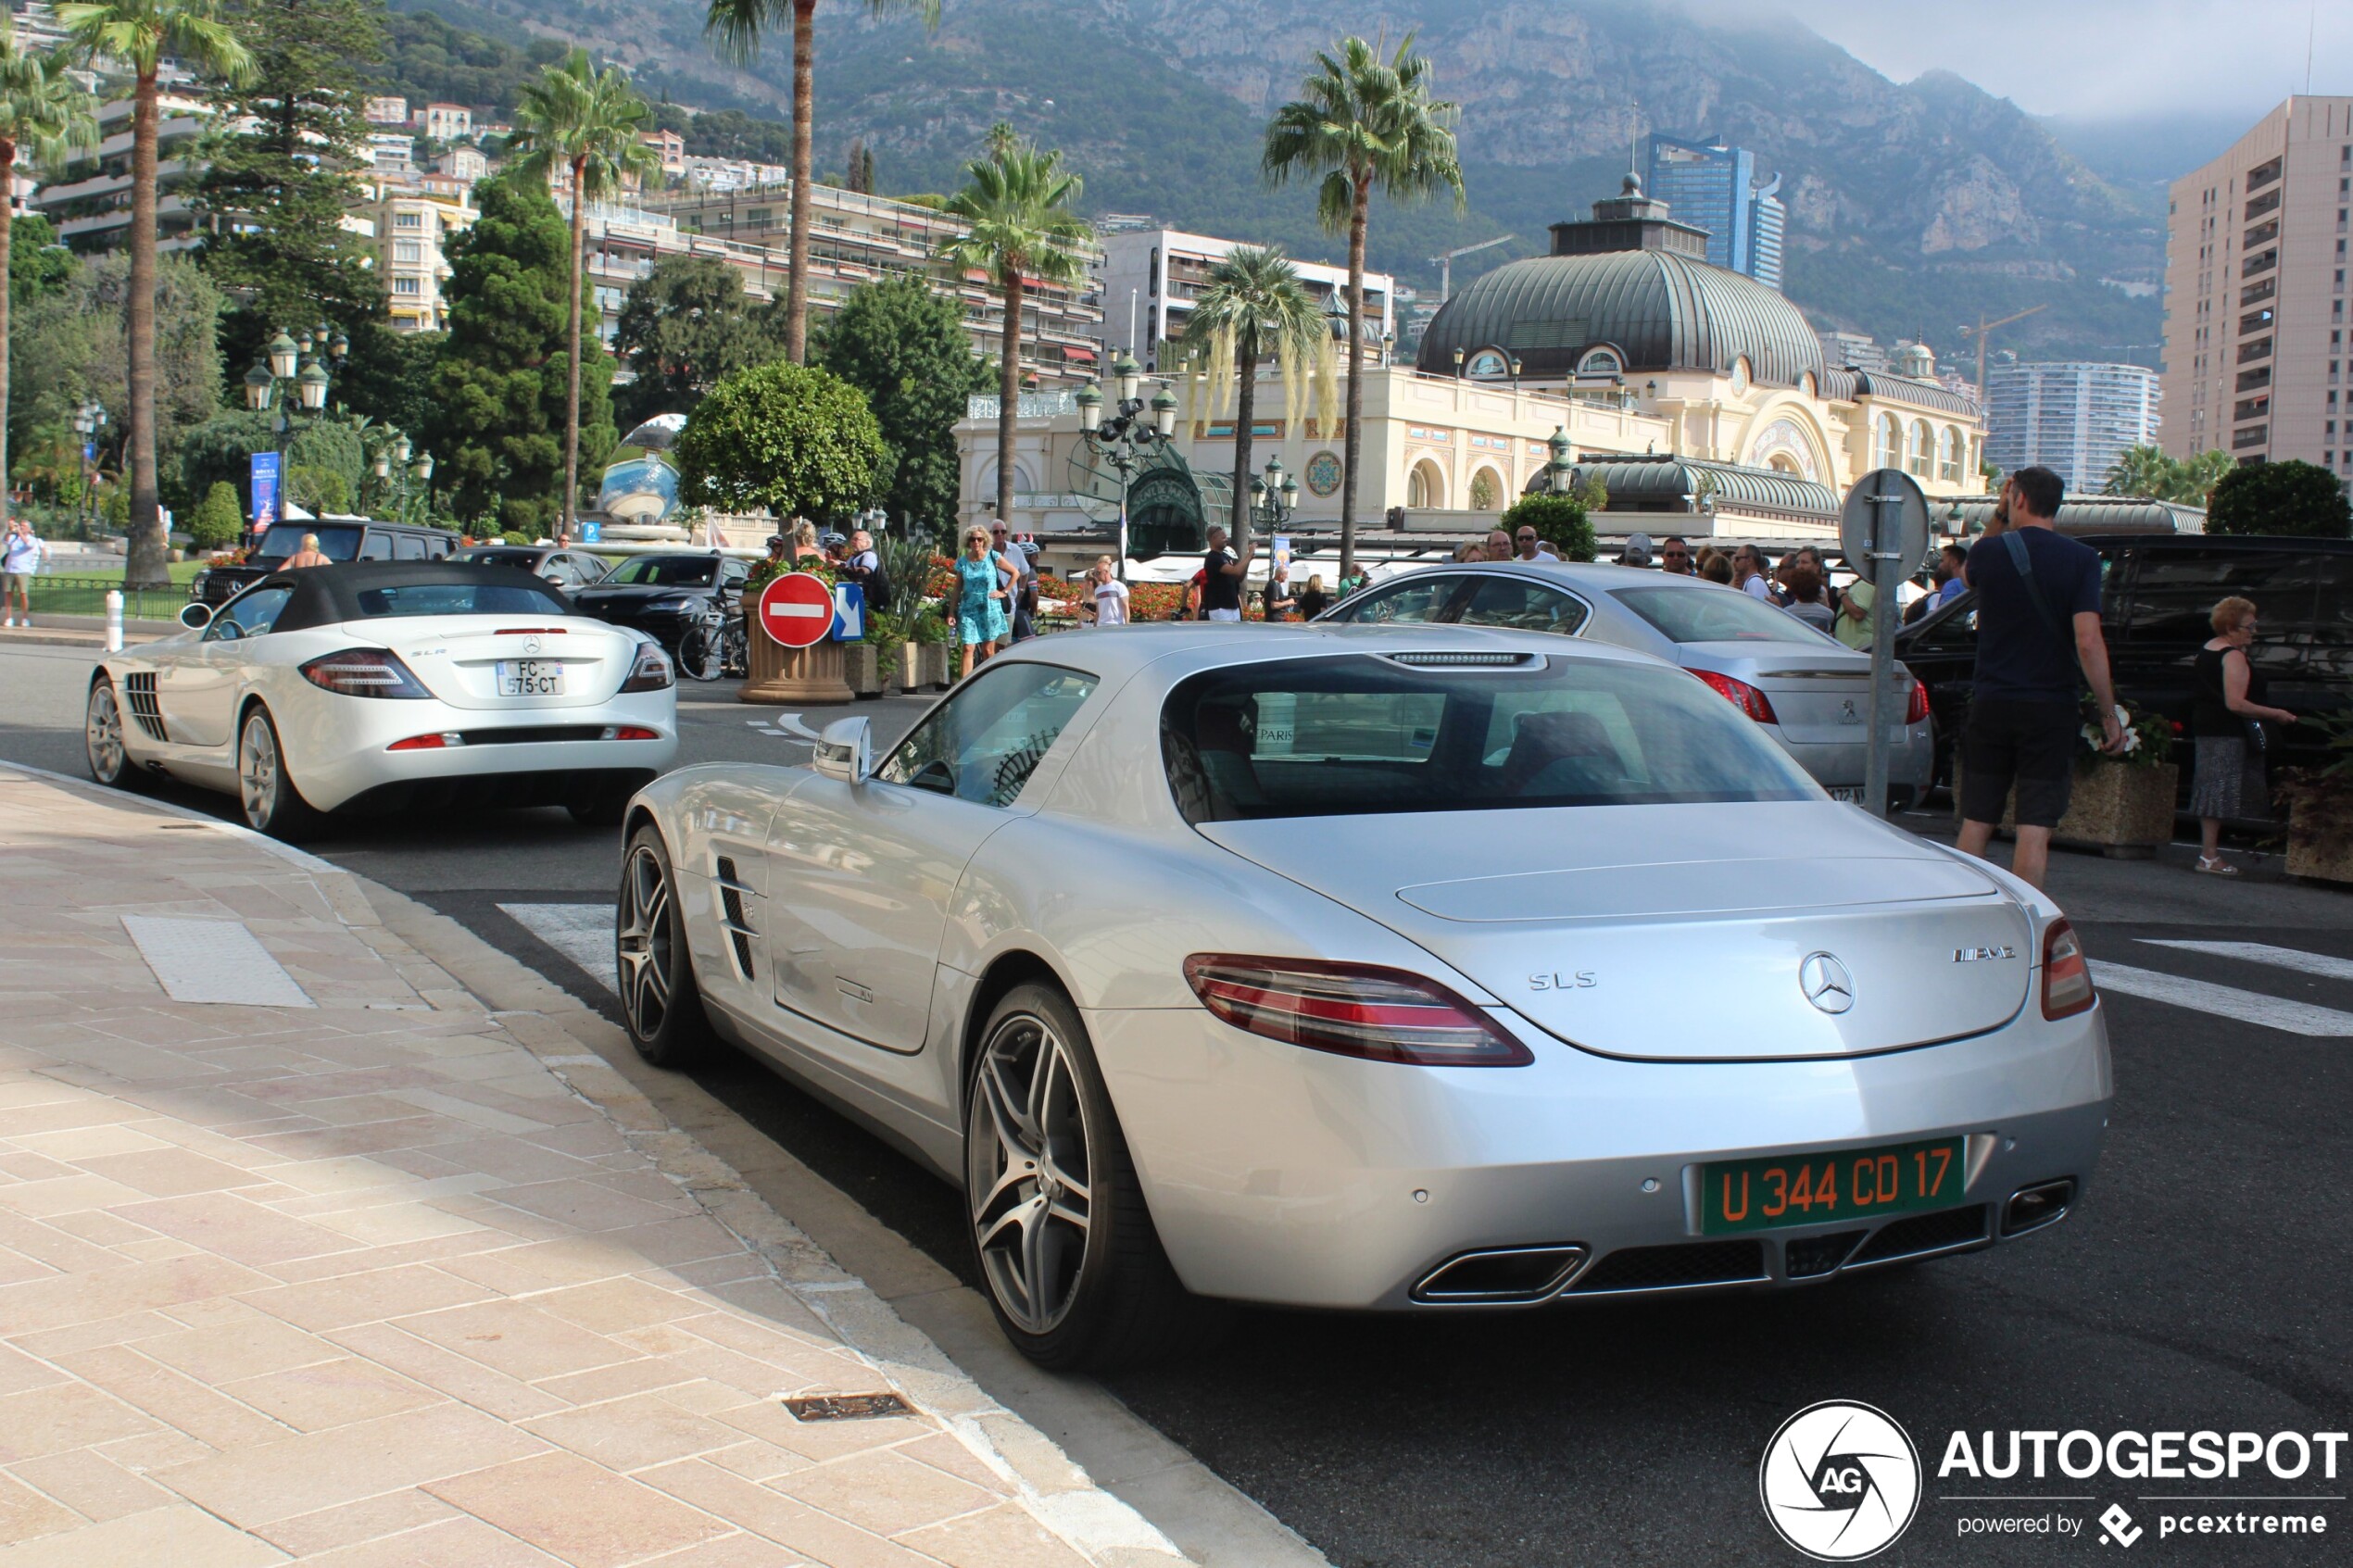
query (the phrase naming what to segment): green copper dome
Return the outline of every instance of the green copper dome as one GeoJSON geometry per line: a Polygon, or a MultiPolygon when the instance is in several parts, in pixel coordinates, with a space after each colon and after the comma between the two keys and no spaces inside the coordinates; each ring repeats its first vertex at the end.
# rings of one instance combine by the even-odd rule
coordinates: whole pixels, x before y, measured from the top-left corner
{"type": "MultiPolygon", "coordinates": [[[[1577,372],[1589,351],[1606,346],[1616,351],[1628,376],[1682,370],[1730,373],[1736,359],[1746,357],[1755,382],[1793,387],[1803,374],[1824,370],[1820,343],[1800,311],[1777,291],[1743,275],[1667,249],[1644,248],[1541,257],[1513,262],[1490,271],[1449,300],[1426,329],[1416,364],[1427,374],[1457,374],[1456,349],[1464,353],[1461,371],[1480,377],[1482,350],[1520,359],[1520,378],[1554,381],[1577,372]]],[[[1484,380],[1495,374],[1491,358],[1484,380]]]]}

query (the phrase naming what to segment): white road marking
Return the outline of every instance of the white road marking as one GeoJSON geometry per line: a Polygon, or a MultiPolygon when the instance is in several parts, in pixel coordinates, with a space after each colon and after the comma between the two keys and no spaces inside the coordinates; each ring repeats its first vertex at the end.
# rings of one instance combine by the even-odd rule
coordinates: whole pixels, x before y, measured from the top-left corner
{"type": "Polygon", "coordinates": [[[2353,980],[2353,960],[2256,943],[2166,939],[2140,939],[2144,944],[2241,960],[2332,979],[2353,980]]]}
{"type": "Polygon", "coordinates": [[[175,1001],[309,1009],[317,1005],[241,921],[123,915],[121,923],[168,995],[175,1001]]]}
{"type": "Polygon", "coordinates": [[[2309,1037],[2353,1037],[2353,1012],[2277,998],[2259,993],[2095,960],[2090,965],[2098,989],[2162,1002],[2309,1037]]]}
{"type": "Polygon", "coordinates": [[[500,904],[497,907],[549,946],[571,960],[610,991],[618,994],[614,952],[615,910],[611,902],[594,904],[500,904]]]}
{"type": "Polygon", "coordinates": [[[798,713],[777,714],[773,720],[747,719],[747,724],[760,734],[773,737],[812,745],[821,738],[817,733],[810,730],[801,723],[798,713]]]}

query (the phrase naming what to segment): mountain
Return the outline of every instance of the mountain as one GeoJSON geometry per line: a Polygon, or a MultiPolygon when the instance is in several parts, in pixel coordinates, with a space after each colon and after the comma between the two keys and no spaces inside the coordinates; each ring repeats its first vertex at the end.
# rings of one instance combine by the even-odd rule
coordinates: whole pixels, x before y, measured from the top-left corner
{"type": "MultiPolygon", "coordinates": [[[[1411,0],[1390,18],[1388,37],[1414,29],[1444,95],[1456,100],[1470,206],[1376,210],[1373,263],[1431,286],[1437,252],[1508,232],[1516,238],[1456,268],[1457,287],[1485,267],[1545,248],[1545,227],[1614,191],[1632,144],[1650,132],[1729,138],[1782,174],[1790,215],[1787,292],[1820,323],[1926,341],[1948,357],[1965,352],[1959,324],[2046,306],[1997,338],[2030,358],[2121,358],[2158,338],[2163,194],[2142,179],[2104,180],[2033,118],[1945,71],[1897,84],[1790,19],[1709,20],[1650,0],[1411,0]]],[[[1315,230],[1307,191],[1267,191],[1255,166],[1265,115],[1292,93],[1312,52],[1345,31],[1381,28],[1356,0],[948,0],[938,31],[837,0],[818,12],[819,166],[837,163],[853,138],[876,150],[885,192],[951,190],[988,127],[1000,119],[1055,147],[1086,177],[1088,210],[1139,212],[1207,232],[1283,243],[1297,254],[1337,259],[1340,244],[1315,230]]],[[[489,31],[577,40],[632,67],[645,91],[689,106],[785,115],[790,43],[777,38],[749,71],[716,63],[700,32],[705,0],[576,0],[558,10],[531,0],[396,0],[489,31]]]]}

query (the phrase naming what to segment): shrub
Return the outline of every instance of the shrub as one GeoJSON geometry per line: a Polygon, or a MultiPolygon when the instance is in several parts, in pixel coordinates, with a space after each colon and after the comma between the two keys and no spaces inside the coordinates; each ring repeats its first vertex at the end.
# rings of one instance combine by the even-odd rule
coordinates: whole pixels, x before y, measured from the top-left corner
{"type": "Polygon", "coordinates": [[[1532,526],[1540,537],[1551,543],[1567,560],[1593,561],[1597,552],[1596,538],[1584,503],[1576,497],[1549,494],[1525,495],[1503,514],[1498,526],[1508,533],[1516,533],[1521,526],[1532,526]]]}
{"type": "Polygon", "coordinates": [[[188,530],[192,542],[200,549],[218,549],[233,545],[243,532],[244,521],[235,486],[225,481],[215,481],[190,518],[188,530]]]}
{"type": "Polygon", "coordinates": [[[2342,539],[2353,536],[2353,509],[2337,480],[2325,469],[2303,461],[2288,460],[2236,467],[2215,484],[2209,503],[2208,532],[2220,534],[2291,536],[2342,539]]]}

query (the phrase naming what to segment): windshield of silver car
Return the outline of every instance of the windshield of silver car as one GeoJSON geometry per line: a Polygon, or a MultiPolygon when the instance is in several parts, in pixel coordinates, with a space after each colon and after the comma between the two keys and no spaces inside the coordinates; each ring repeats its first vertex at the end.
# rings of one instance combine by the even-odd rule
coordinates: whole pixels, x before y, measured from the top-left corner
{"type": "Polygon", "coordinates": [[[1788,643],[1818,647],[1832,640],[1777,607],[1731,589],[1694,584],[1672,587],[1645,587],[1617,590],[1615,598],[1676,644],[1717,642],[1788,643]]]}
{"type": "Polygon", "coordinates": [[[1403,812],[1702,802],[1788,801],[1820,798],[1818,787],[1767,735],[1690,674],[1664,667],[1525,654],[1404,654],[1312,658],[1225,669],[1192,677],[1173,690],[1162,712],[1163,759],[1176,803],[1188,822],[1403,812]]]}

